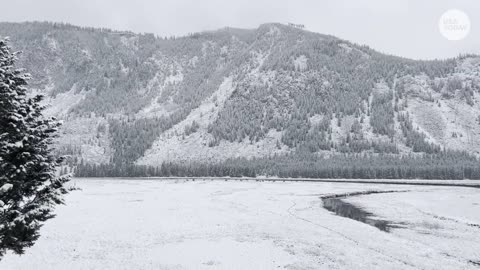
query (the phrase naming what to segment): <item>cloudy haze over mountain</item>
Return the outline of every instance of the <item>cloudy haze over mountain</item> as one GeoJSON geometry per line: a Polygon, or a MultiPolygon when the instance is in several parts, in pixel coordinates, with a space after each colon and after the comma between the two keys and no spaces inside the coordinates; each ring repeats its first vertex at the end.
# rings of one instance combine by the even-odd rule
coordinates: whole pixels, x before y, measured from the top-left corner
{"type": "Polygon", "coordinates": [[[130,30],[136,32],[150,32],[161,36],[182,35],[207,29],[218,29],[226,26],[244,28],[255,28],[260,24],[267,22],[294,23],[304,24],[308,30],[336,36],[362,44],[366,44],[382,52],[417,59],[426,59],[452,57],[462,53],[480,53],[480,30],[476,14],[480,14],[480,2],[472,0],[429,0],[425,1],[403,0],[399,1],[367,0],[354,1],[344,0],[337,1],[311,0],[292,1],[286,0],[233,1],[213,0],[196,1],[192,0],[140,0],[136,1],[120,0],[97,1],[93,0],[45,0],[41,1],[29,0],[17,0],[4,3],[5,10],[22,10],[22,12],[5,12],[0,20],[16,22],[37,20],[42,21],[67,22],[76,25],[111,28],[119,30],[130,30]],[[469,36],[461,41],[451,42],[442,37],[438,30],[438,24],[441,14],[450,9],[461,9],[469,15],[472,27],[469,36]]]}

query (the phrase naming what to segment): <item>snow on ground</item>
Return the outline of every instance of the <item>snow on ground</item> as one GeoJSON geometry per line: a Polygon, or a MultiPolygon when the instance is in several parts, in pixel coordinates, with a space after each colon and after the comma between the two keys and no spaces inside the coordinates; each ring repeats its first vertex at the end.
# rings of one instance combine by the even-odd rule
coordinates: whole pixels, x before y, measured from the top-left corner
{"type": "Polygon", "coordinates": [[[377,194],[360,197],[352,197],[347,201],[366,208],[380,217],[387,217],[392,221],[400,223],[406,223],[407,229],[396,230],[394,234],[406,240],[406,246],[417,247],[419,253],[427,257],[446,256],[458,262],[458,267],[451,262],[451,269],[464,269],[460,265],[470,261],[478,262],[480,258],[480,199],[478,189],[466,188],[460,188],[454,189],[455,192],[445,192],[445,189],[431,189],[427,192],[423,190],[416,190],[406,193],[377,194]],[[448,239],[455,239],[454,242],[448,239]]]}
{"type": "Polygon", "coordinates": [[[110,179],[75,179],[76,185],[83,189],[67,195],[67,205],[57,208],[57,217],[42,227],[42,235],[35,246],[27,250],[23,257],[8,253],[0,263],[1,270],[44,269],[103,269],[286,269],[477,269],[475,265],[467,261],[480,259],[480,228],[464,224],[480,224],[480,189],[357,184],[335,183],[239,181],[132,180],[110,179]],[[386,219],[405,222],[405,228],[386,233],[363,223],[335,215],[322,208],[320,195],[370,190],[388,190],[409,190],[409,192],[368,195],[347,199],[386,219]]]}

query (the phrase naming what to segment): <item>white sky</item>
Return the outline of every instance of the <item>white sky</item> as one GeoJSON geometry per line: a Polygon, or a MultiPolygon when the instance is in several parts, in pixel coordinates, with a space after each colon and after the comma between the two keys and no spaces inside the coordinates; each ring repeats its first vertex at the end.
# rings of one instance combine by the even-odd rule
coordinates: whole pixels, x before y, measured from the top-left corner
{"type": "Polygon", "coordinates": [[[23,21],[42,21],[65,22],[83,26],[104,27],[120,30],[130,30],[136,32],[150,32],[161,36],[180,35],[206,30],[212,30],[228,26],[242,28],[254,28],[263,23],[272,22],[304,24],[308,30],[325,34],[329,34],[361,44],[366,44],[382,52],[418,59],[442,58],[455,56],[461,53],[480,53],[480,0],[122,0],[0,0],[1,4],[0,21],[18,22],[23,21]],[[468,37],[460,41],[449,41],[439,34],[438,25],[440,16],[448,9],[461,9],[470,16],[471,30],[468,37]]]}

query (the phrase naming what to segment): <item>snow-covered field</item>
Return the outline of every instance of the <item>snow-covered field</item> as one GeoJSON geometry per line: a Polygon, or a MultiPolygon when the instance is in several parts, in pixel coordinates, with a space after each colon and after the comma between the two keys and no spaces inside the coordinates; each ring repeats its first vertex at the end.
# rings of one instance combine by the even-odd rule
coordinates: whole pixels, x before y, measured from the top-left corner
{"type": "Polygon", "coordinates": [[[75,179],[76,185],[82,189],[68,194],[67,205],[58,208],[56,218],[48,222],[42,229],[42,235],[37,244],[21,256],[8,253],[0,263],[0,270],[36,269],[41,270],[112,269],[249,269],[479,269],[480,259],[480,189],[474,188],[384,185],[339,183],[229,181],[141,180],[87,180],[75,179]],[[352,197],[345,200],[362,207],[383,219],[404,223],[405,228],[395,229],[388,233],[360,222],[338,216],[322,208],[321,195],[371,190],[406,190],[409,192],[375,194],[352,197]]]}

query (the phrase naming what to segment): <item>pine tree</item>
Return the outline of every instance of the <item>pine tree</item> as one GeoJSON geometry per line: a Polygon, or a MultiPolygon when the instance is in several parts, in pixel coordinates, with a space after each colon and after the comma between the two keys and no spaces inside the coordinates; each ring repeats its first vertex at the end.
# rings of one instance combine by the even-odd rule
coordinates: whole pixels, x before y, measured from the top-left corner
{"type": "Polygon", "coordinates": [[[32,246],[39,236],[39,230],[43,223],[54,216],[53,211],[55,205],[63,203],[62,196],[68,192],[64,185],[69,181],[70,176],[63,176],[57,177],[57,169],[64,159],[53,156],[52,141],[56,134],[60,123],[53,118],[47,118],[42,115],[44,106],[40,105],[43,96],[28,97],[26,85],[30,75],[19,69],[14,68],[17,53],[11,53],[6,40],[0,40],[0,259],[8,249],[18,254],[22,254],[25,248],[32,246]]]}

